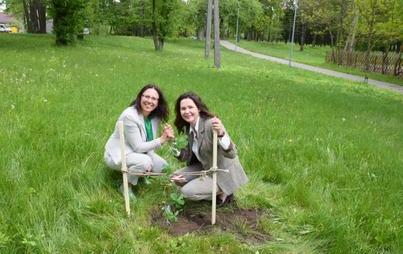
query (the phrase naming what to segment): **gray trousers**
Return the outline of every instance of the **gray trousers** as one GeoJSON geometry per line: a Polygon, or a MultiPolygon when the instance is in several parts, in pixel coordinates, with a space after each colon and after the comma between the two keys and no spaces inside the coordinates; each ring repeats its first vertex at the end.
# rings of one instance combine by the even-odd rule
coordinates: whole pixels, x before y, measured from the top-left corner
{"type": "MultiPolygon", "coordinates": [[[[206,177],[185,175],[187,183],[181,187],[181,191],[184,197],[184,198],[192,200],[211,200],[212,196],[212,192],[213,180],[211,175],[205,176],[206,177]]],[[[174,173],[176,174],[180,174],[183,172],[195,172],[203,170],[203,169],[200,163],[196,163],[186,167],[179,170],[174,173]]],[[[217,185],[217,194],[222,191],[217,185]]]]}
{"type": "MultiPolygon", "coordinates": [[[[126,155],[126,162],[129,174],[128,177],[128,182],[133,185],[137,185],[139,176],[130,175],[131,172],[142,172],[149,171],[159,173],[168,165],[166,161],[161,157],[157,153],[151,152],[146,154],[140,153],[130,153],[126,155]]],[[[121,169],[121,164],[114,163],[108,155],[105,155],[105,161],[109,168],[120,171],[121,169]]]]}

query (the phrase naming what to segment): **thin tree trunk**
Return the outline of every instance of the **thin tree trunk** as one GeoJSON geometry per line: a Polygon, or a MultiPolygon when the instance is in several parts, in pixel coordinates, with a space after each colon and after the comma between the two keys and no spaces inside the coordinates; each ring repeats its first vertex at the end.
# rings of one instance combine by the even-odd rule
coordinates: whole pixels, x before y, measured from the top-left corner
{"type": "Polygon", "coordinates": [[[208,0],[207,10],[206,25],[206,30],[205,49],[205,58],[208,58],[211,45],[211,31],[212,13],[212,0],[208,0]]]}
{"type": "Polygon", "coordinates": [[[399,50],[399,54],[396,61],[394,65],[393,75],[395,76],[399,76],[402,71],[401,68],[401,61],[402,57],[403,45],[401,46],[400,46],[399,50]]]}
{"type": "MultiPolygon", "coordinates": [[[[272,21],[271,19],[269,25],[268,34],[267,41],[270,42],[271,42],[272,34],[272,21]]],[[[263,35],[263,39],[264,41],[264,37],[263,35]]]]}
{"type": "Polygon", "coordinates": [[[141,9],[140,13],[141,21],[142,21],[140,25],[140,36],[143,37],[145,36],[145,27],[144,23],[145,15],[145,1],[143,0],[141,2],[141,9]]]}
{"type": "Polygon", "coordinates": [[[357,29],[359,17],[359,12],[358,8],[356,8],[354,18],[351,26],[350,33],[346,41],[346,43],[344,49],[344,50],[349,52],[351,53],[354,47],[355,41],[355,37],[357,29]]]}
{"type": "Polygon", "coordinates": [[[347,5],[346,1],[340,1],[341,7],[340,5],[340,10],[338,18],[339,22],[339,26],[338,26],[336,38],[337,48],[341,48],[342,47],[341,43],[342,45],[344,26],[344,20],[346,13],[346,7],[347,9],[346,3],[347,5]]]}
{"type": "Polygon", "coordinates": [[[312,47],[315,47],[316,45],[317,34],[315,32],[313,35],[312,43],[312,47]]]}
{"type": "Polygon", "coordinates": [[[38,1],[38,10],[39,10],[38,14],[39,22],[38,22],[40,25],[39,32],[42,33],[46,33],[46,7],[43,1],[38,1]]]}
{"type": "Polygon", "coordinates": [[[221,65],[221,61],[220,42],[220,29],[219,10],[219,0],[214,0],[214,61],[216,68],[218,68],[219,69],[221,65]]]}
{"type": "Polygon", "coordinates": [[[23,0],[22,3],[23,3],[24,13],[24,18],[26,31],[28,32],[32,31],[29,15],[29,12],[27,0],[23,0]]]}
{"type": "Polygon", "coordinates": [[[365,56],[365,70],[369,70],[370,64],[369,60],[370,56],[370,53],[372,49],[372,39],[374,30],[375,16],[375,6],[372,6],[372,13],[371,18],[368,24],[368,29],[367,44],[367,48],[365,56]]]}
{"type": "Polygon", "coordinates": [[[156,0],[152,0],[152,22],[153,38],[154,46],[156,51],[158,51],[162,50],[161,48],[159,35],[158,34],[157,26],[156,15],[156,0]]]}
{"type": "Polygon", "coordinates": [[[306,24],[302,24],[301,27],[301,36],[300,47],[300,51],[303,51],[304,49],[305,36],[306,30],[306,24]]]}
{"type": "Polygon", "coordinates": [[[333,34],[330,28],[330,25],[328,29],[330,37],[330,42],[332,51],[332,55],[331,60],[333,63],[336,63],[336,59],[334,47],[334,39],[333,34]]]}

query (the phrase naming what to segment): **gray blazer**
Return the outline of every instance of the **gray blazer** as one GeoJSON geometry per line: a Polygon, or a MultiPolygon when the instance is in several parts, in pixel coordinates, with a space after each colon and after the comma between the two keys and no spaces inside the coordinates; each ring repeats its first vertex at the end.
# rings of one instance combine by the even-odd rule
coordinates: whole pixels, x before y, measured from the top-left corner
{"type": "MultiPolygon", "coordinates": [[[[124,110],[119,117],[117,122],[119,121],[123,121],[124,128],[124,132],[126,148],[126,155],[132,153],[153,153],[153,150],[160,147],[161,143],[160,138],[154,138],[158,136],[157,135],[157,130],[160,122],[160,118],[152,118],[152,124],[154,140],[147,142],[146,139],[146,132],[144,123],[144,119],[143,115],[138,113],[137,109],[133,105],[124,110]]],[[[105,146],[105,156],[109,156],[117,166],[121,163],[120,138],[118,130],[117,123],[116,124],[114,131],[107,142],[105,146]]]]}
{"type": "MultiPolygon", "coordinates": [[[[229,173],[218,171],[217,174],[217,184],[225,194],[232,194],[241,186],[247,183],[248,179],[241,164],[237,155],[237,150],[235,145],[231,140],[228,150],[223,150],[220,145],[218,145],[217,154],[217,165],[219,169],[228,169],[229,173]]],[[[200,117],[198,133],[199,136],[198,143],[200,162],[204,170],[207,170],[211,168],[213,163],[213,133],[211,119],[207,119],[200,117]]],[[[193,140],[193,136],[188,134],[188,140],[189,140],[187,148],[182,150],[178,158],[183,161],[186,161],[188,165],[194,163],[195,156],[192,151],[193,140]]]]}

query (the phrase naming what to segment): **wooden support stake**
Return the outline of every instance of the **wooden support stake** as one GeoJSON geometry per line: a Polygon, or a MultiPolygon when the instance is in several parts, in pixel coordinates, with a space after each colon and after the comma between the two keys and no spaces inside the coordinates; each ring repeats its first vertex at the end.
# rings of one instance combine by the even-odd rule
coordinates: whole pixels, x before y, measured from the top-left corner
{"type": "Polygon", "coordinates": [[[125,199],[125,208],[128,216],[130,216],[130,206],[129,199],[128,184],[127,167],[126,162],[125,147],[124,130],[123,121],[119,121],[118,124],[118,129],[120,138],[121,158],[121,169],[123,177],[124,201],[125,199]]]}
{"type": "Polygon", "coordinates": [[[211,222],[213,226],[216,222],[216,203],[217,183],[217,171],[216,173],[217,167],[217,132],[215,131],[213,131],[213,166],[212,168],[216,171],[213,171],[213,176],[212,197],[212,217],[211,222]]]}

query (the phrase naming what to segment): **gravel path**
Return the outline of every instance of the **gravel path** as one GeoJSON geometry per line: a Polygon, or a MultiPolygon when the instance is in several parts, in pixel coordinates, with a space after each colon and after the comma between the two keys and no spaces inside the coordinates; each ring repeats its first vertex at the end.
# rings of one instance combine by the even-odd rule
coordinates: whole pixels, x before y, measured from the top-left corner
{"type": "MultiPolygon", "coordinates": [[[[376,87],[393,91],[398,93],[403,94],[403,87],[395,84],[369,79],[366,82],[364,77],[335,71],[319,67],[293,62],[291,63],[292,67],[294,67],[319,73],[331,76],[336,77],[342,78],[358,82],[365,82],[376,87]]],[[[241,48],[234,44],[228,41],[222,40],[220,42],[222,46],[230,50],[249,55],[258,58],[282,64],[289,65],[289,60],[270,56],[257,53],[249,51],[245,49],[241,48]]]]}

